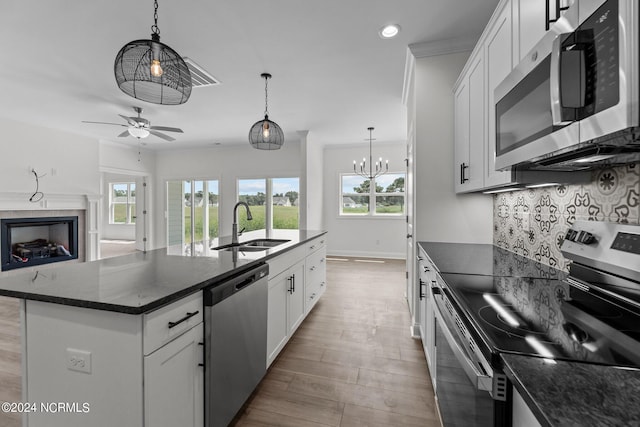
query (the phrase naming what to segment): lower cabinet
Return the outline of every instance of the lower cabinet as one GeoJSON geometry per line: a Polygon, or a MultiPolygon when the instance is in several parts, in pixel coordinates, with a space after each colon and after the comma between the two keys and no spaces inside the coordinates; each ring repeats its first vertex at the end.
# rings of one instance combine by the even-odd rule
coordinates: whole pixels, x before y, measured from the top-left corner
{"type": "Polygon", "coordinates": [[[203,426],[204,420],[203,332],[203,324],[201,323],[144,358],[144,414],[146,426],[166,426],[199,427],[203,426]]]}
{"type": "Polygon", "coordinates": [[[267,339],[267,366],[271,363],[303,320],[305,315],[304,308],[304,261],[301,261],[268,281],[268,316],[267,339]]]}
{"type": "Polygon", "coordinates": [[[27,402],[68,402],[66,409],[55,413],[35,412],[27,414],[25,424],[31,427],[137,426],[148,427],[183,426],[204,426],[204,412],[203,327],[203,305],[202,292],[197,292],[162,308],[143,315],[133,315],[29,300],[24,303],[24,353],[23,374],[24,382],[23,397],[27,402]]]}
{"type": "Polygon", "coordinates": [[[272,363],[321,296],[326,288],[326,251],[325,238],[321,237],[312,240],[301,246],[267,261],[270,267],[268,286],[267,357],[267,368],[272,363]]]}
{"type": "Polygon", "coordinates": [[[436,386],[435,353],[435,340],[436,322],[432,289],[437,279],[437,271],[424,251],[420,247],[418,258],[418,274],[419,272],[418,293],[419,297],[418,304],[420,315],[420,333],[423,347],[427,363],[430,373],[434,390],[436,386]]]}

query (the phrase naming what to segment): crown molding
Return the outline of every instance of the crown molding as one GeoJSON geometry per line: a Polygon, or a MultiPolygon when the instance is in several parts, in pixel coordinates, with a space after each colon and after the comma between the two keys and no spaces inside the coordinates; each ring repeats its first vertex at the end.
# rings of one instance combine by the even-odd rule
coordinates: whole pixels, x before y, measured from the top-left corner
{"type": "Polygon", "coordinates": [[[441,55],[472,51],[477,42],[477,38],[466,37],[464,38],[456,38],[424,42],[409,44],[409,49],[415,58],[422,58],[441,55]]]}

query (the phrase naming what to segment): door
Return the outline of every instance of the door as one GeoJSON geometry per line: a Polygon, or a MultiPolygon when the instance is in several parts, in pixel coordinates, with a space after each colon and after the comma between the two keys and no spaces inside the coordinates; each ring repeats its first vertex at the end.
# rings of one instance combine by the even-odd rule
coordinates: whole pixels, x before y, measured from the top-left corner
{"type": "Polygon", "coordinates": [[[189,331],[144,358],[144,375],[145,427],[168,426],[201,427],[204,423],[204,388],[203,355],[203,324],[201,323],[189,331]]]}
{"type": "Polygon", "coordinates": [[[285,344],[287,339],[288,328],[287,319],[287,306],[289,291],[289,273],[286,271],[268,280],[268,302],[267,331],[267,367],[271,364],[285,344]]]}

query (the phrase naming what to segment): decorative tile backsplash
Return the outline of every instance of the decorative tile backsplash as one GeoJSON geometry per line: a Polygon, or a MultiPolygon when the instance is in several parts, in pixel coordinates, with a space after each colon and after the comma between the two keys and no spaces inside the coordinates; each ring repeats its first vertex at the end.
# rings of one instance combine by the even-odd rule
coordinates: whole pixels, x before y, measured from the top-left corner
{"type": "Polygon", "coordinates": [[[588,220],[640,224],[640,163],[612,168],[593,171],[592,182],[584,185],[573,185],[524,190],[495,194],[494,199],[494,244],[547,265],[567,271],[568,263],[561,254],[560,247],[567,230],[576,220],[588,220]]]}

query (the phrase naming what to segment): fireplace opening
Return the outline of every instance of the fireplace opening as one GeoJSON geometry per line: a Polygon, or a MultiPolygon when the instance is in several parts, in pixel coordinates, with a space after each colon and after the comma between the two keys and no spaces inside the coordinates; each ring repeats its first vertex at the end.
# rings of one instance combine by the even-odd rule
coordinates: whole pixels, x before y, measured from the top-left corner
{"type": "Polygon", "coordinates": [[[70,260],[78,258],[78,216],[73,216],[63,217],[13,218],[0,220],[0,234],[1,270],[5,271],[20,268],[70,260]]]}

